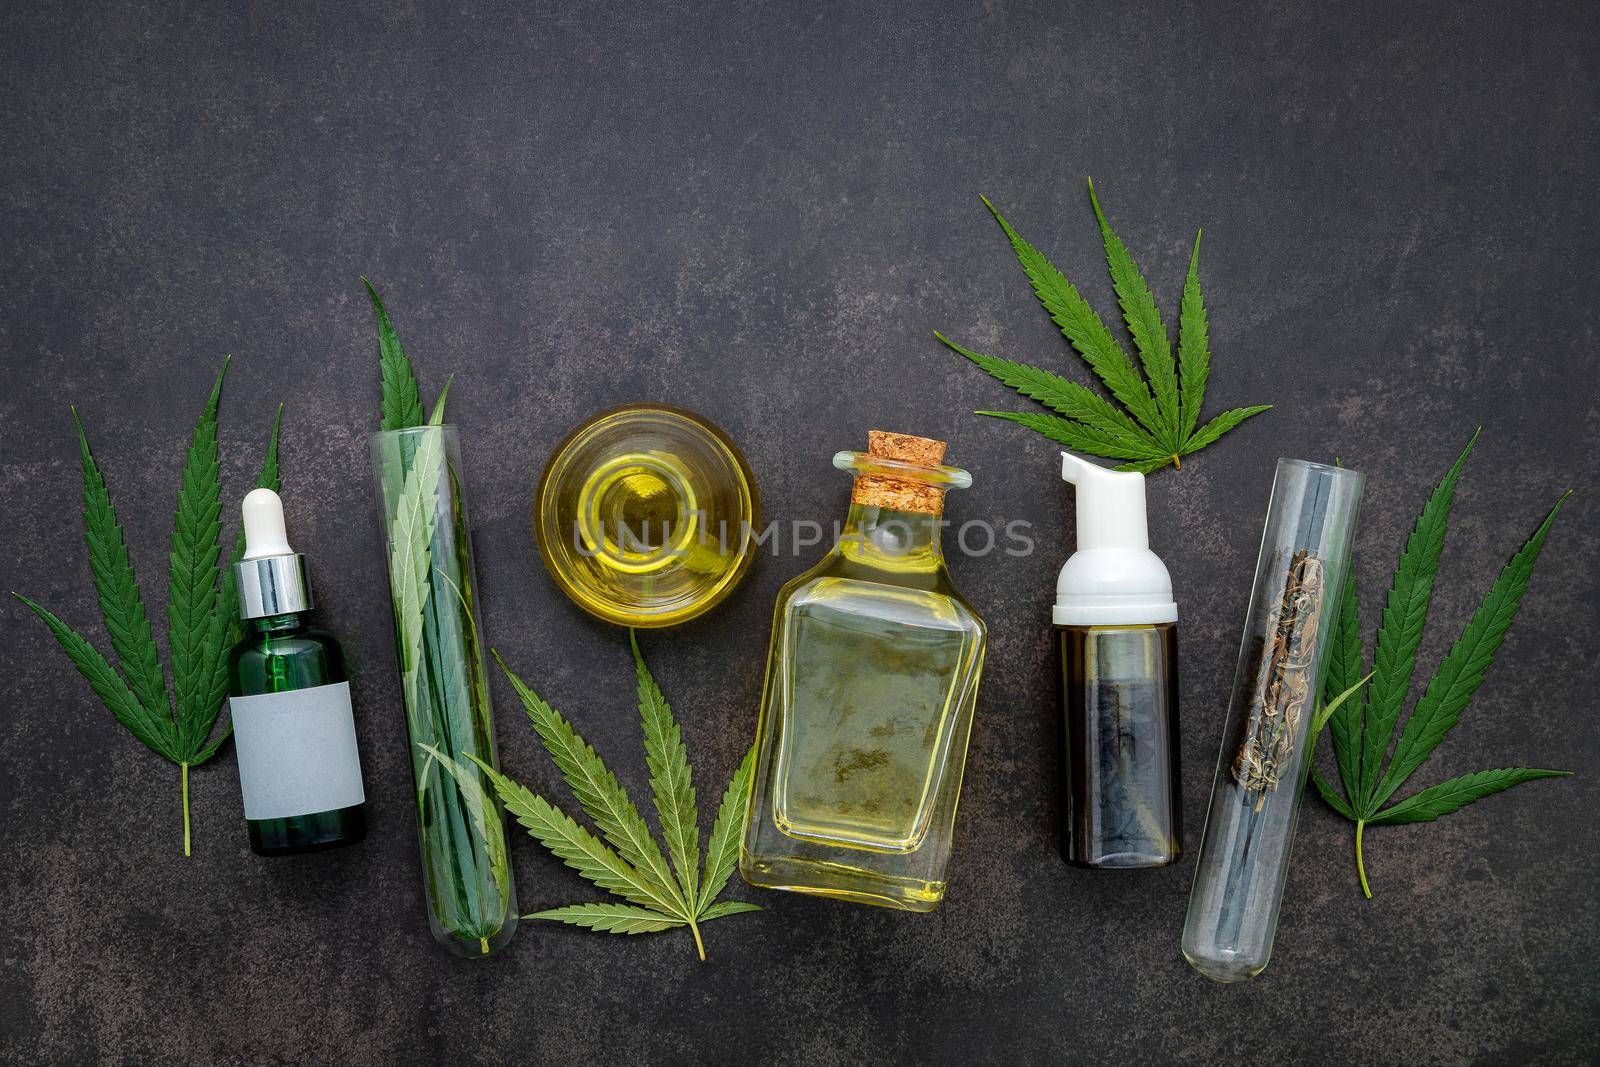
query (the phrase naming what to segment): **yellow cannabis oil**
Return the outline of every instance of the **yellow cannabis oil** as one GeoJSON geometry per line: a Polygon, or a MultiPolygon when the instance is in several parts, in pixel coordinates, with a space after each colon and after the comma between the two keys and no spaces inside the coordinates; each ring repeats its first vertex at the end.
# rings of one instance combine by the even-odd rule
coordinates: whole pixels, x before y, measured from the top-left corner
{"type": "Polygon", "coordinates": [[[639,627],[666,627],[693,618],[715,605],[731,591],[749,568],[759,516],[759,499],[750,468],[730,439],[713,425],[687,411],[659,405],[629,405],[599,414],[569,435],[546,466],[536,495],[535,530],[541,554],[555,583],[582,609],[615,624],[639,627]]]}
{"type": "Polygon", "coordinates": [[[944,898],[953,827],[986,642],[986,627],[951,582],[941,550],[939,511],[943,487],[969,484],[964,472],[859,453],[841,453],[835,463],[860,475],[841,540],[820,563],[785,586],[776,602],[751,802],[741,857],[741,873],[750,884],[920,912],[931,910],[944,898]]]}

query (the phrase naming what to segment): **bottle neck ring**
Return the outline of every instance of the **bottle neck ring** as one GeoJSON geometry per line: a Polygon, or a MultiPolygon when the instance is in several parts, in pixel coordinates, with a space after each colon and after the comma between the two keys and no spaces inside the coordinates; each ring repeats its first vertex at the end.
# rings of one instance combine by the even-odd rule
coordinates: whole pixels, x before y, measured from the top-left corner
{"type": "Polygon", "coordinates": [[[300,613],[288,613],[251,618],[246,622],[251,631],[260,634],[270,634],[302,629],[305,625],[303,617],[300,613]]]}

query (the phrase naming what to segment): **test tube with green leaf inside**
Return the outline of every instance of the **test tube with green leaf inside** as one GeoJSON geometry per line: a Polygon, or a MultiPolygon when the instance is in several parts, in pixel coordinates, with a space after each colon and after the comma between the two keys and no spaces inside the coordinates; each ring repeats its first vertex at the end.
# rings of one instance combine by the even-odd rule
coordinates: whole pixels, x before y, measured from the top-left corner
{"type": "Polygon", "coordinates": [[[518,921],[500,802],[483,767],[498,768],[477,600],[477,587],[461,476],[462,466],[456,428],[442,422],[447,384],[426,421],[412,370],[375,292],[383,369],[383,429],[370,440],[393,607],[397,659],[413,775],[424,881],[432,933],[455,954],[484,956],[510,941],[518,921]]]}

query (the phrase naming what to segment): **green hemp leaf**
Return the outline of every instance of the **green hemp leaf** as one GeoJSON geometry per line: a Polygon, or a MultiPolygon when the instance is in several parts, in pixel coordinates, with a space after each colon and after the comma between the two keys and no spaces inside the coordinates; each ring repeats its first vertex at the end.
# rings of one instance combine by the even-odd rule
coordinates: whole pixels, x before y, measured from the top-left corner
{"type": "Polygon", "coordinates": [[[583,903],[539,911],[523,918],[548,919],[607,933],[640,934],[688,926],[701,961],[706,956],[699,926],[708,920],[761,909],[744,901],[716,901],[732,874],[749,800],[754,748],[747,752],[724,793],[701,864],[696,797],[690,765],[679,726],[639,651],[636,636],[630,631],[642,729],[655,809],[667,848],[660,847],[625,789],[572,724],[533,691],[494,653],[512,684],[542,744],[565,779],[579,805],[599,832],[599,837],[540,796],[480,761],[504,804],[533,837],[585,878],[621,900],[583,903]]]}
{"type": "Polygon", "coordinates": [[[378,293],[369,280],[362,276],[362,281],[372,303],[379,333],[381,384],[381,432],[423,426],[424,413],[414,372],[378,293]]]}
{"type": "MultiPolygon", "coordinates": [[[[1377,636],[1370,681],[1362,698],[1345,701],[1326,720],[1333,739],[1341,791],[1314,769],[1312,778],[1321,796],[1334,810],[1355,823],[1355,859],[1362,892],[1371,898],[1362,852],[1365,827],[1431,821],[1493,794],[1533,779],[1570,776],[1570,771],[1515,767],[1479,771],[1452,778],[1391,804],[1390,799],[1441,743],[1480,685],[1518,609],[1545,538],[1571,490],[1563,494],[1530,537],[1505,566],[1428,683],[1395,741],[1400,711],[1410,689],[1418,650],[1427,618],[1457,481],[1478,436],[1477,432],[1429,497],[1400,554],[1377,636]]],[[[1353,580],[1348,576],[1342,589],[1324,683],[1325,695],[1348,691],[1364,672],[1358,600],[1353,580]]]]}
{"type": "Polygon", "coordinates": [[[1021,237],[987,198],[982,198],[1010,242],[1037,297],[1057,326],[1116,400],[1116,405],[1089,387],[1032,366],[973,351],[936,332],[937,339],[1025,397],[1039,402],[1055,413],[983,411],[978,414],[1018,423],[1078,452],[1122,462],[1118,469],[1150,473],[1169,464],[1181,469],[1181,457],[1197,452],[1270,404],[1226,410],[1202,426],[1199,422],[1209,374],[1208,320],[1198,278],[1199,233],[1195,239],[1181,300],[1176,363],[1159,309],[1133,258],[1102,212],[1090,180],[1089,190],[1114,288],[1143,373],[1074,286],[1043,254],[1021,237]]]}
{"type": "MultiPolygon", "coordinates": [[[[236,538],[228,566],[219,571],[221,525],[217,409],[227,365],[226,359],[194,431],[181,479],[169,556],[169,598],[166,610],[172,681],[170,692],[115,508],[75,408],[72,413],[79,444],[83,483],[83,513],[90,568],[102,616],[121,673],[93,644],[52,612],[18,592],[13,594],[43,621],[76,668],[119,722],[152,751],[180,767],[184,854],[191,855],[189,770],[209,760],[231,733],[231,722],[215,729],[227,688],[228,651],[242,636],[232,564],[243,558],[243,531],[236,538]]],[[[257,486],[279,489],[278,445],[282,408],[278,407],[257,486]]]]}

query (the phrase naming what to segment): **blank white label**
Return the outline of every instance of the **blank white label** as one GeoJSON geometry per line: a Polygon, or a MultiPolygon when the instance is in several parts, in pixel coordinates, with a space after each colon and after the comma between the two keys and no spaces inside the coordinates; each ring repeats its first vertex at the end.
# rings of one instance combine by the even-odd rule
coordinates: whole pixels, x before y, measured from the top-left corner
{"type": "Polygon", "coordinates": [[[278,819],[335,810],[365,803],[348,681],[293,691],[230,697],[245,816],[248,820],[278,819]]]}

